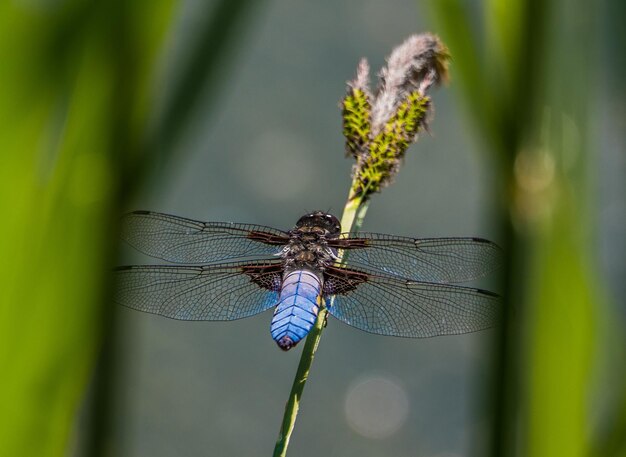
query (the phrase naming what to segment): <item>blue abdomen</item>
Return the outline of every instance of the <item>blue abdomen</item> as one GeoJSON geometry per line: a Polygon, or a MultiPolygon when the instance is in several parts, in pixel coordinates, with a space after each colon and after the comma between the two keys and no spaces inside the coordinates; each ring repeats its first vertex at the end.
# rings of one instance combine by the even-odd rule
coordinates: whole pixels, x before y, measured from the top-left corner
{"type": "Polygon", "coordinates": [[[320,279],[313,272],[306,270],[297,270],[287,274],[284,278],[277,306],[270,327],[272,337],[283,350],[289,350],[308,334],[314,324],[319,310],[318,299],[321,288],[320,279]]]}

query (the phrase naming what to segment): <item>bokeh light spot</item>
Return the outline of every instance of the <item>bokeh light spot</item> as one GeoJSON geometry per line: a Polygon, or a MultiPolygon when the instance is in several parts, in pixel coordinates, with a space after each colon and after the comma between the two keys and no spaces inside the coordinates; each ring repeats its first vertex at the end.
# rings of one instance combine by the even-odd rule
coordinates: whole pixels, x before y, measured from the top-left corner
{"type": "Polygon", "coordinates": [[[356,380],[348,389],[345,402],[345,409],[346,419],[350,427],[356,432],[366,437],[376,439],[383,439],[397,432],[407,419],[409,410],[409,401],[405,390],[396,382],[386,377],[380,376],[370,376],[356,380]]]}

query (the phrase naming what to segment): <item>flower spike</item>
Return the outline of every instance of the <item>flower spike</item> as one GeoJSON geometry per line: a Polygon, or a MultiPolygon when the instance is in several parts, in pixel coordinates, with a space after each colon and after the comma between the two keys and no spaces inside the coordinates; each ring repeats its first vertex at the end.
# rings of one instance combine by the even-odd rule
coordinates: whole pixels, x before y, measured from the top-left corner
{"type": "Polygon", "coordinates": [[[393,50],[379,74],[379,83],[373,95],[368,86],[369,66],[364,58],[358,65],[356,78],[348,83],[348,91],[342,102],[343,132],[346,139],[346,153],[357,159],[353,170],[353,186],[351,190],[352,197],[367,199],[373,193],[390,184],[399,170],[403,158],[410,144],[416,141],[420,129],[425,129],[433,107],[426,93],[430,87],[446,80],[449,56],[447,49],[435,35],[426,33],[409,37],[406,41],[393,50]]]}

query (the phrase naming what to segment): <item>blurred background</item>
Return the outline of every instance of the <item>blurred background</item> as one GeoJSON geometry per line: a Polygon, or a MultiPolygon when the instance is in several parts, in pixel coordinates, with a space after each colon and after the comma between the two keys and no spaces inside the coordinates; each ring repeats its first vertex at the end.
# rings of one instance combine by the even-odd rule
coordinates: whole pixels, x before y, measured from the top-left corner
{"type": "Polygon", "coordinates": [[[467,455],[626,456],[625,332],[626,208],[625,108],[624,7],[620,1],[454,1],[229,1],[169,0],[123,2],[13,0],[0,5],[0,201],[5,221],[0,227],[0,367],[0,456],[129,456],[270,455],[302,347],[282,354],[269,335],[270,313],[227,323],[178,322],[114,307],[108,270],[117,264],[152,262],[117,243],[117,220],[124,210],[147,209],[208,221],[238,221],[289,229],[303,213],[320,208],[340,216],[350,185],[351,159],[345,159],[339,103],[361,57],[367,57],[375,73],[389,53],[410,34],[428,31],[439,34],[452,51],[451,84],[431,93],[436,111],[429,130],[410,150],[395,184],[373,198],[363,230],[416,237],[479,236],[501,243],[508,256],[502,275],[480,285],[508,295],[502,328],[476,334],[418,340],[373,336],[330,319],[303,398],[289,455],[458,457],[467,455]]]}

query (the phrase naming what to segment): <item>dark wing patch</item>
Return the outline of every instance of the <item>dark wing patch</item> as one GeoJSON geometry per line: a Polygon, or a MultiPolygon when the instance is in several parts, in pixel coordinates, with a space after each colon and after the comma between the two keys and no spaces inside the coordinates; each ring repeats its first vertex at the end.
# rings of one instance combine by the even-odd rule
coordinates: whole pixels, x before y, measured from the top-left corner
{"type": "Polygon", "coordinates": [[[360,233],[354,238],[348,238],[329,240],[328,246],[343,250],[344,261],[348,265],[357,269],[375,274],[390,275],[417,281],[448,283],[463,282],[481,277],[498,268],[501,262],[501,250],[495,243],[479,238],[433,238],[417,239],[378,234],[360,233]]]}
{"type": "Polygon", "coordinates": [[[177,263],[190,263],[194,264],[218,262],[236,259],[270,259],[280,251],[280,247],[290,240],[285,232],[268,227],[256,225],[217,222],[213,223],[197,221],[176,216],[146,211],[138,211],[122,216],[122,238],[136,249],[150,256],[177,263]]]}
{"type": "Polygon", "coordinates": [[[500,311],[500,297],[494,293],[480,289],[433,283],[405,280],[396,277],[373,275],[345,268],[332,267],[325,270],[324,295],[336,295],[326,300],[330,314],[349,325],[371,333],[394,336],[418,338],[444,335],[470,333],[491,327],[497,322],[500,311]]]}
{"type": "Polygon", "coordinates": [[[114,298],[117,303],[139,311],[156,314],[173,319],[186,320],[220,321],[240,319],[262,312],[276,304],[282,279],[281,263],[237,263],[209,266],[135,266],[121,267],[115,271],[115,281],[116,285],[114,298]]]}
{"type": "Polygon", "coordinates": [[[248,276],[250,280],[262,288],[274,292],[279,292],[282,284],[282,277],[284,270],[282,263],[263,264],[242,264],[240,268],[242,273],[248,276]]]}

